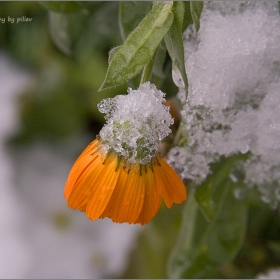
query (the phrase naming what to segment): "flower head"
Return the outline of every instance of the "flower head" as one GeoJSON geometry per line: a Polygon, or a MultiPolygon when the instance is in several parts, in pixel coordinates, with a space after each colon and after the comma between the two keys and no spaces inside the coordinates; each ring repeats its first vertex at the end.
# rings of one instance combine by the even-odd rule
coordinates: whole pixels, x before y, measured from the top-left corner
{"type": "Polygon", "coordinates": [[[130,90],[130,94],[123,96],[118,96],[113,99],[107,99],[99,104],[100,111],[107,114],[107,123],[102,129],[99,136],[86,148],[73,165],[67,180],[64,193],[69,207],[85,212],[87,217],[93,220],[108,217],[117,222],[139,223],[143,225],[147,223],[157,214],[163,198],[168,208],[172,207],[173,203],[180,203],[186,199],[187,195],[185,186],[177,174],[157,153],[161,139],[169,134],[169,125],[173,122],[168,110],[162,103],[164,99],[164,94],[149,83],[145,83],[136,91],[130,90]]]}
{"type": "Polygon", "coordinates": [[[133,163],[146,164],[154,157],[159,148],[160,142],[163,138],[167,136],[171,131],[169,127],[174,122],[169,112],[169,108],[161,104],[166,101],[164,98],[164,93],[157,89],[155,85],[148,83],[141,84],[138,90],[133,90],[129,89],[129,95],[119,95],[112,99],[104,99],[98,106],[100,112],[105,113],[107,122],[100,132],[100,135],[106,150],[112,149],[119,154],[125,157],[129,163],[133,163]]]}

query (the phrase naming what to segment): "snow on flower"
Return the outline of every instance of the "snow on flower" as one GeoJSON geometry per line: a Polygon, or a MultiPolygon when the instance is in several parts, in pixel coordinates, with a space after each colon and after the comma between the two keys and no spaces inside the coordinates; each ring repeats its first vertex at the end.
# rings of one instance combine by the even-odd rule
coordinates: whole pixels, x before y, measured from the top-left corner
{"type": "Polygon", "coordinates": [[[99,136],[88,146],[73,165],[67,180],[64,193],[68,203],[69,207],[85,212],[87,217],[92,220],[108,217],[115,222],[124,223],[122,222],[146,224],[157,214],[163,198],[168,208],[172,207],[173,203],[182,203],[187,197],[185,186],[176,173],[157,153],[162,139],[170,133],[169,127],[173,122],[168,109],[162,104],[165,100],[164,94],[153,85],[148,82],[141,85],[138,90],[129,90],[129,94],[102,101],[98,106],[100,111],[105,114],[107,122],[100,132],[99,136]]]}

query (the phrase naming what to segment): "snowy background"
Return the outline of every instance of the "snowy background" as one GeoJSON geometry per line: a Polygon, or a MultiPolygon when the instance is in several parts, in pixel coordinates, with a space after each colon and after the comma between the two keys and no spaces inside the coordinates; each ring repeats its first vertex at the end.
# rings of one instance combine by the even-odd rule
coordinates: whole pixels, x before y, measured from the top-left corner
{"type": "Polygon", "coordinates": [[[280,67],[280,21],[278,3],[273,1],[263,2],[234,2],[218,1],[205,3],[200,21],[201,25],[198,34],[191,25],[184,33],[185,61],[189,83],[188,100],[185,104],[185,93],[182,89],[179,94],[184,104],[182,115],[184,124],[183,130],[187,139],[185,147],[174,147],[169,154],[169,162],[175,168],[182,178],[191,180],[196,185],[200,184],[210,172],[209,164],[218,161],[222,155],[226,157],[234,154],[251,152],[251,156],[232,174],[231,179],[237,182],[243,175],[245,184],[250,188],[257,187],[264,202],[276,210],[280,197],[280,125],[280,67]],[[242,174],[239,178],[236,173],[242,174]]]}
{"type": "Polygon", "coordinates": [[[130,250],[134,247],[141,225],[115,224],[108,219],[92,222],[87,219],[84,214],[70,209],[66,205],[63,194],[64,184],[74,159],[74,155],[85,147],[89,141],[86,136],[81,139],[70,139],[63,144],[53,145],[51,146],[41,142],[20,148],[7,149],[7,139],[20,127],[17,104],[17,98],[22,91],[32,83],[32,73],[26,73],[4,53],[0,51],[0,106],[0,117],[1,121],[0,132],[0,226],[0,278],[84,278],[117,277],[125,270],[130,250]],[[68,153],[73,150],[73,154],[68,153]]]}

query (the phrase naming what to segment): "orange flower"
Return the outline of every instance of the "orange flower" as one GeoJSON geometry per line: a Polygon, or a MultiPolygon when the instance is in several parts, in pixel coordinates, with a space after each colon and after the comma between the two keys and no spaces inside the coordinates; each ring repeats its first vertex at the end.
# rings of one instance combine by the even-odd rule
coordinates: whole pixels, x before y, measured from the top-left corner
{"type": "Polygon", "coordinates": [[[64,193],[69,207],[85,212],[87,217],[92,220],[108,217],[112,219],[112,221],[120,223],[124,222],[146,224],[157,214],[163,198],[165,203],[168,208],[172,207],[173,203],[182,203],[187,197],[186,188],[174,170],[160,157],[156,156],[147,164],[130,164],[126,162],[124,158],[113,151],[106,154],[102,153],[102,144],[99,138],[91,143],[78,158],[74,164],[71,170],[66,183],[64,193]]]}

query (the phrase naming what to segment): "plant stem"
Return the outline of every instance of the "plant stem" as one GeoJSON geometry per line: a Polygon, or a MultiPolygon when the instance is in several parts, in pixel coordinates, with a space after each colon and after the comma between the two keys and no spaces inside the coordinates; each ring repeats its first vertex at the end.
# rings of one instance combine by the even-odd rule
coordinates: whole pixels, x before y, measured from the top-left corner
{"type": "Polygon", "coordinates": [[[182,121],[181,121],[175,135],[173,142],[173,146],[178,146],[178,144],[181,138],[182,134],[182,121]]]}
{"type": "Polygon", "coordinates": [[[143,70],[140,82],[140,84],[142,84],[150,80],[150,79],[152,72],[154,62],[156,54],[156,52],[155,52],[151,59],[145,66],[143,70]]]}

